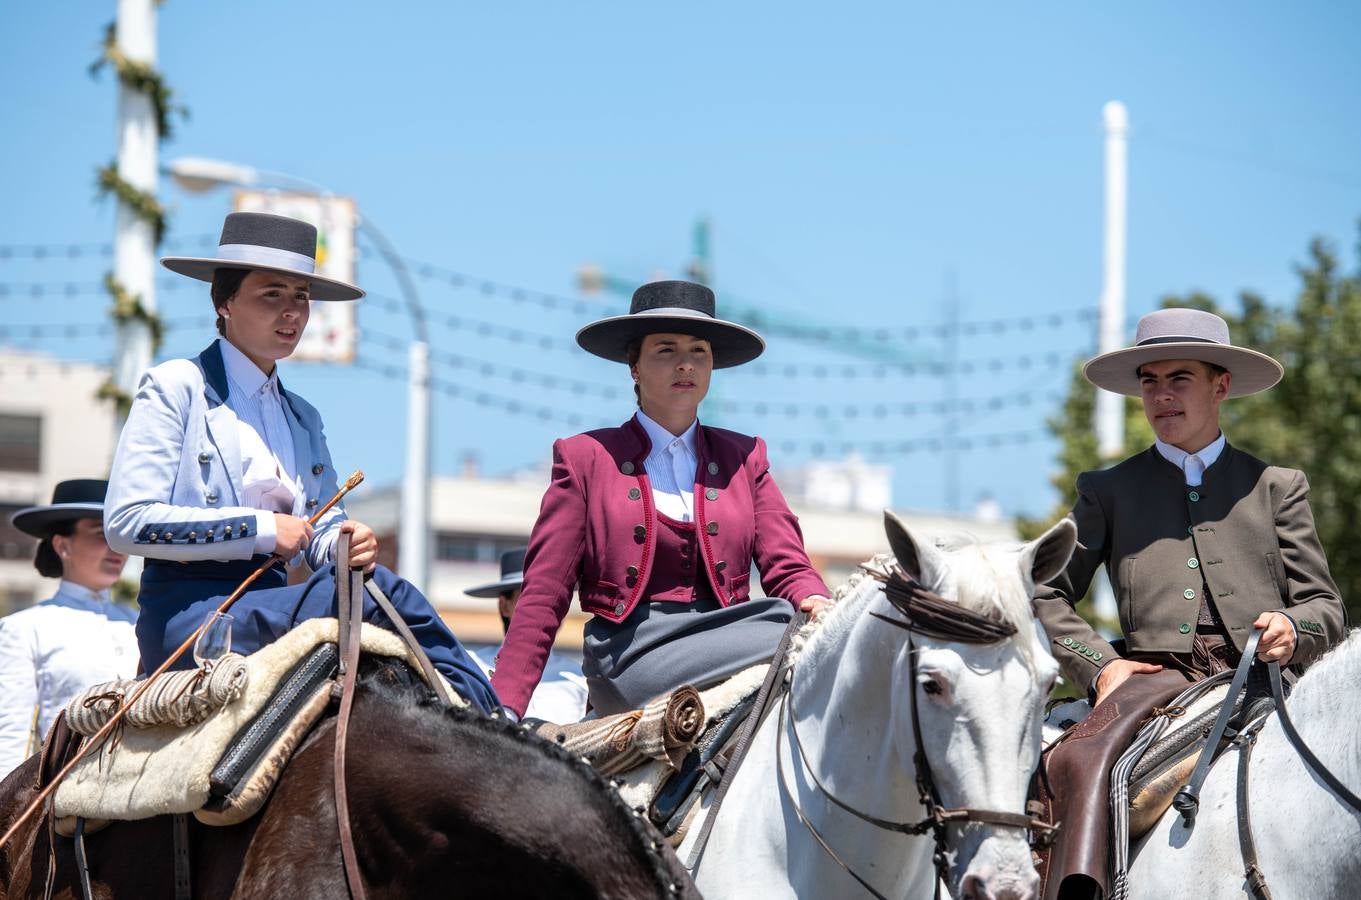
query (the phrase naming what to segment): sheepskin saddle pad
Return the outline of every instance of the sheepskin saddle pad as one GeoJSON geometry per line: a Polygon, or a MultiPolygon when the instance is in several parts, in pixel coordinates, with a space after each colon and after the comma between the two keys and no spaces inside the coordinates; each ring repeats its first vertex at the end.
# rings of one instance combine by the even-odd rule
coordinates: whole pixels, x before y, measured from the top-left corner
{"type": "MultiPolygon", "coordinates": [[[[193,724],[167,724],[122,728],[78,764],[54,793],[54,811],[65,831],[73,827],[75,816],[95,821],[140,819],[159,815],[192,813],[206,824],[227,825],[243,821],[260,809],[291,754],[328,706],[337,660],[338,622],[333,618],[307,620],[275,642],[244,658],[244,673],[232,683],[240,688],[235,697],[206,715],[186,716],[193,724]]],[[[404,659],[418,673],[420,668],[398,635],[365,622],[360,632],[363,653],[404,659]]],[[[99,687],[86,693],[95,697],[99,687]]],[[[178,677],[191,673],[166,673],[178,677]]]]}

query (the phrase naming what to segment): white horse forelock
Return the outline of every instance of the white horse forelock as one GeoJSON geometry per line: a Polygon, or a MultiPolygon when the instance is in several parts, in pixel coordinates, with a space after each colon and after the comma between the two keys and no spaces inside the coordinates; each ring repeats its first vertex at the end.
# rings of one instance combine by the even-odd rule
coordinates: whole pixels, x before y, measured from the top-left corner
{"type": "MultiPolygon", "coordinates": [[[[936,546],[949,563],[938,571],[925,573],[925,587],[971,611],[994,617],[1014,627],[1017,649],[1028,669],[1036,673],[1039,664],[1035,654],[1037,631],[1027,584],[1020,576],[1019,555],[1022,545],[983,544],[971,537],[955,537],[936,546]]],[[[817,656],[824,650],[843,645],[849,629],[881,587],[880,582],[864,569],[886,573],[896,562],[891,554],[878,554],[868,561],[844,583],[834,590],[828,606],[818,618],[809,621],[793,639],[789,655],[792,663],[804,655],[817,656]]]]}

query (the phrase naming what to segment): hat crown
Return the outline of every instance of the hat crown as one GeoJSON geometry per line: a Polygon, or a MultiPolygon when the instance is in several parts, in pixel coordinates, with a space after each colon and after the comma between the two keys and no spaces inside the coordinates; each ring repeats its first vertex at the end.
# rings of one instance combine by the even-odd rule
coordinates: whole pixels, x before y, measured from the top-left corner
{"type": "Polygon", "coordinates": [[[504,552],[500,556],[500,568],[502,577],[523,572],[527,548],[523,547],[504,552]]]}
{"type": "Polygon", "coordinates": [[[1201,310],[1178,308],[1169,308],[1147,314],[1138,321],[1135,344],[1141,346],[1151,344],[1192,341],[1231,345],[1228,324],[1221,316],[1201,310]]]}
{"type": "Polygon", "coordinates": [[[91,503],[103,504],[107,493],[108,481],[97,479],[74,479],[58,483],[54,488],[52,500],[52,504],[91,503]]]}
{"type": "Polygon", "coordinates": [[[710,318],[715,318],[715,295],[711,289],[701,284],[678,280],[667,280],[644,284],[634,292],[630,307],[630,315],[656,310],[675,310],[682,309],[700,313],[710,318]]]}
{"type": "Polygon", "coordinates": [[[300,220],[272,214],[251,212],[236,212],[227,214],[218,246],[237,245],[264,247],[296,253],[315,260],[317,244],[317,230],[314,225],[300,220]]]}

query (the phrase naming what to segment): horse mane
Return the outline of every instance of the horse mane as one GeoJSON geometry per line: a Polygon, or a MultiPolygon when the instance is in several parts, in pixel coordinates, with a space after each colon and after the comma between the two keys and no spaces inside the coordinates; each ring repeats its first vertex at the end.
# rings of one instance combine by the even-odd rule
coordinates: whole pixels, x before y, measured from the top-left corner
{"type": "Polygon", "coordinates": [[[587,794],[600,800],[624,822],[634,843],[630,850],[633,856],[646,856],[657,883],[664,886],[675,884],[677,877],[663,851],[665,846],[642,814],[628,805],[618,791],[617,784],[601,775],[585,758],[572,755],[555,743],[538,736],[530,725],[485,715],[473,708],[451,707],[444,705],[413,670],[403,661],[385,657],[365,657],[361,664],[359,687],[371,695],[385,711],[401,720],[399,734],[424,733],[437,743],[456,752],[460,741],[468,739],[469,733],[498,742],[509,742],[563,771],[559,777],[579,779],[587,789],[587,794]]]}
{"type": "Polygon", "coordinates": [[[1309,667],[1298,679],[1288,699],[1291,717],[1302,724],[1314,719],[1325,720],[1335,719],[1338,714],[1337,704],[1340,698],[1348,696],[1355,692],[1358,672],[1361,668],[1361,627],[1350,631],[1343,640],[1309,667]]]}
{"type": "MultiPolygon", "coordinates": [[[[958,536],[940,541],[936,546],[950,563],[939,571],[927,573],[924,587],[957,603],[964,609],[990,616],[1015,628],[1017,647],[1028,668],[1036,670],[1035,646],[1036,626],[1030,597],[1017,570],[1019,544],[985,544],[970,536],[958,536]]],[[[865,605],[879,592],[879,583],[872,573],[886,573],[897,563],[892,554],[876,554],[844,583],[833,590],[830,604],[818,619],[810,620],[794,638],[790,653],[791,661],[814,646],[840,644],[865,605]]]]}

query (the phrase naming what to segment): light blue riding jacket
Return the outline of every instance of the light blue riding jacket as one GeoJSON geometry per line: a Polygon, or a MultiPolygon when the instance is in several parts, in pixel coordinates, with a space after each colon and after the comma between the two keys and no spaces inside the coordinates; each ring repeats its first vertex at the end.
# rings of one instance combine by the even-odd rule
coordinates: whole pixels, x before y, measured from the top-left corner
{"type": "MultiPolygon", "coordinates": [[[[178,561],[248,559],[253,556],[259,510],[242,505],[242,471],[238,418],[227,404],[228,384],[220,347],[216,341],[195,358],[171,360],[149,369],[142,377],[116,451],[104,508],[105,531],[109,546],[121,553],[178,561]]],[[[321,418],[314,407],[279,384],[284,411],[292,433],[297,465],[305,491],[307,516],[337,493],[338,478],[325,440],[321,418]]],[[[315,571],[331,560],[340,525],[347,516],[339,503],[318,522],[305,555],[315,571]]]]}

